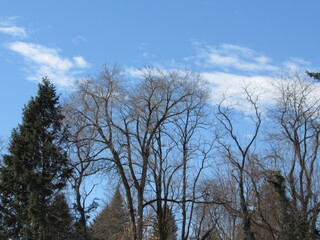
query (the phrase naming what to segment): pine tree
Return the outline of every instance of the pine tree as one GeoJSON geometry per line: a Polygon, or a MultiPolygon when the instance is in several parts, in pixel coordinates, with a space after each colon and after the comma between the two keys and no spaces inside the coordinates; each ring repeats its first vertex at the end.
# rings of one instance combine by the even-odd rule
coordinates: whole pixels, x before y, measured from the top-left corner
{"type": "Polygon", "coordinates": [[[163,212],[162,217],[161,223],[161,227],[159,223],[161,221],[158,218],[154,225],[154,234],[153,232],[154,237],[159,238],[157,239],[176,240],[177,238],[177,234],[178,228],[176,224],[175,219],[174,213],[173,213],[171,208],[166,204],[162,207],[163,212]]]}
{"type": "Polygon", "coordinates": [[[307,75],[310,77],[315,79],[316,80],[320,81],[320,73],[314,72],[308,72],[307,70],[307,75]]]}
{"type": "Polygon", "coordinates": [[[55,197],[52,203],[51,208],[50,231],[52,239],[63,240],[71,239],[72,238],[74,234],[73,223],[73,218],[68,204],[66,198],[64,194],[59,193],[55,197]]]}
{"type": "Polygon", "coordinates": [[[177,234],[178,228],[176,224],[174,213],[173,214],[171,207],[170,209],[168,205],[165,205],[167,210],[166,213],[166,218],[165,216],[166,221],[165,221],[167,225],[167,240],[176,240],[177,238],[177,234]]]}
{"type": "Polygon", "coordinates": [[[66,145],[67,132],[63,129],[61,124],[63,117],[59,103],[59,98],[56,94],[55,87],[45,77],[39,86],[37,96],[31,99],[24,109],[22,123],[17,128],[13,130],[8,150],[8,154],[3,156],[3,163],[0,169],[0,182],[2,222],[3,226],[1,234],[9,239],[52,239],[48,236],[50,225],[51,209],[50,209],[55,194],[64,187],[70,172],[67,166],[68,161],[65,149],[66,145]]]}
{"type": "Polygon", "coordinates": [[[298,214],[293,211],[293,207],[289,199],[286,195],[285,179],[282,175],[280,171],[274,170],[276,171],[271,171],[268,177],[268,181],[272,186],[275,193],[273,197],[272,201],[268,201],[269,204],[272,203],[274,204],[273,208],[278,216],[276,217],[279,219],[279,223],[277,227],[280,239],[286,240],[290,240],[303,239],[299,238],[300,230],[300,225],[297,220],[298,214]]]}
{"type": "Polygon", "coordinates": [[[123,198],[118,188],[115,193],[109,205],[107,205],[97,217],[91,227],[92,231],[92,236],[94,240],[117,240],[126,239],[127,230],[129,221],[128,214],[125,208],[123,198]]]}

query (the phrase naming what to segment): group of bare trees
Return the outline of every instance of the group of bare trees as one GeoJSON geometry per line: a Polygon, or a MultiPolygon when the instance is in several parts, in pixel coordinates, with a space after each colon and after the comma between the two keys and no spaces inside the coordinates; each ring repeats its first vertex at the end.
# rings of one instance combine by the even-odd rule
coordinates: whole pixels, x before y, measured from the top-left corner
{"type": "Polygon", "coordinates": [[[70,132],[70,150],[71,162],[74,172],[71,184],[75,194],[76,209],[79,215],[78,224],[85,234],[88,230],[87,211],[90,207],[86,200],[94,186],[86,192],[82,191],[85,178],[99,174],[113,174],[119,178],[124,195],[129,222],[125,233],[135,240],[155,239],[224,239],[314,239],[318,236],[319,190],[319,165],[318,161],[320,97],[316,90],[317,84],[297,74],[274,84],[274,96],[276,104],[270,104],[268,109],[261,107],[259,100],[259,95],[248,87],[244,88],[244,100],[249,108],[240,110],[239,106],[233,107],[225,97],[217,104],[211,103],[210,86],[197,75],[188,71],[161,70],[153,68],[143,68],[133,77],[127,77],[121,69],[115,66],[106,66],[96,77],[79,81],[74,92],[64,104],[65,122],[70,132]],[[173,215],[178,229],[172,234],[172,223],[167,221],[169,214],[173,215]],[[149,234],[150,226],[153,230],[153,234],[149,234]]]}

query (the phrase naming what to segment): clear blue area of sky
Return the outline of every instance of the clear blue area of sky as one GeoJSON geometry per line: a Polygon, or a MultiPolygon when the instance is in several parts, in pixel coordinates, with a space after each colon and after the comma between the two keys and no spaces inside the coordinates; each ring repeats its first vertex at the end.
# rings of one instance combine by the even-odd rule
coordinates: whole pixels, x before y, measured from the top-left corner
{"type": "MultiPolygon", "coordinates": [[[[319,0],[271,0],[267,1],[249,0],[102,0],[65,0],[33,0],[27,1],[19,0],[1,0],[0,7],[0,135],[7,140],[11,131],[21,120],[21,110],[31,97],[36,94],[37,82],[30,80],[41,73],[56,81],[55,76],[63,76],[70,80],[96,73],[104,63],[117,63],[125,68],[138,67],[149,65],[159,65],[167,67],[185,66],[199,72],[208,71],[208,65],[194,63],[198,61],[214,64],[210,59],[212,55],[219,64],[215,67],[215,71],[240,74],[241,67],[248,71],[249,56],[252,62],[262,64],[265,69],[281,66],[286,62],[304,63],[309,69],[318,69],[320,61],[319,51],[320,35],[319,0]],[[62,58],[74,62],[67,72],[59,63],[62,58]],[[73,57],[82,57],[76,68],[73,57]],[[237,52],[231,51],[229,45],[238,46],[237,52]],[[258,61],[256,57],[268,57],[268,61],[258,61]],[[213,55],[202,53],[210,48],[213,55]],[[43,60],[48,53],[50,60],[43,60]],[[226,43],[229,47],[220,48],[226,43]],[[255,54],[248,54],[252,50],[255,54]]],[[[58,88],[63,91],[66,87],[58,84],[58,88]]],[[[253,74],[262,75],[261,71],[256,70],[253,74]]],[[[270,76],[270,72],[264,74],[270,76]]]]}

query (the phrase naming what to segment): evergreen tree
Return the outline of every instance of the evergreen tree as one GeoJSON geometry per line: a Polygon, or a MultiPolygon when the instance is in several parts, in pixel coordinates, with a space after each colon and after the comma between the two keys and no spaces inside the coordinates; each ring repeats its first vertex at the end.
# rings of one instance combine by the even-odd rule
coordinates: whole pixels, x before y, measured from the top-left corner
{"type": "Polygon", "coordinates": [[[74,234],[73,223],[73,218],[70,212],[70,209],[64,194],[59,193],[55,197],[51,206],[51,212],[50,227],[50,231],[52,239],[63,240],[70,239],[72,238],[74,234]]]}
{"type": "Polygon", "coordinates": [[[123,198],[118,188],[115,193],[109,205],[107,205],[97,217],[91,227],[92,231],[92,236],[94,240],[117,240],[126,239],[127,232],[129,220],[128,215],[124,203],[123,198]]]}
{"type": "Polygon", "coordinates": [[[51,239],[48,235],[50,231],[51,207],[53,199],[56,193],[64,187],[70,172],[67,166],[68,159],[65,151],[67,132],[63,129],[61,124],[63,117],[59,103],[59,98],[56,94],[55,88],[48,79],[44,78],[38,89],[38,93],[36,97],[32,98],[23,110],[23,118],[22,123],[17,128],[13,130],[8,150],[8,154],[3,156],[3,163],[0,169],[0,181],[2,224],[1,234],[8,239],[51,239]]]}
{"type": "Polygon", "coordinates": [[[302,240],[313,239],[313,237],[308,238],[308,230],[305,230],[306,226],[300,221],[300,217],[301,213],[300,212],[287,196],[286,193],[285,179],[282,175],[280,171],[271,171],[268,180],[272,185],[275,191],[276,195],[274,199],[277,204],[274,208],[278,216],[279,222],[279,226],[277,226],[278,233],[279,235],[279,239],[286,240],[302,240]]]}
{"type": "Polygon", "coordinates": [[[308,76],[314,78],[314,79],[319,81],[320,79],[320,73],[315,73],[317,72],[312,73],[314,72],[309,72],[307,71],[308,76]]]}
{"type": "Polygon", "coordinates": [[[162,222],[161,220],[162,226],[160,226],[159,221],[160,223],[160,219],[157,219],[154,226],[154,237],[155,237],[162,240],[162,239],[171,240],[176,240],[177,238],[177,234],[178,228],[176,224],[175,219],[174,213],[173,213],[171,208],[166,204],[163,207],[162,222]]]}

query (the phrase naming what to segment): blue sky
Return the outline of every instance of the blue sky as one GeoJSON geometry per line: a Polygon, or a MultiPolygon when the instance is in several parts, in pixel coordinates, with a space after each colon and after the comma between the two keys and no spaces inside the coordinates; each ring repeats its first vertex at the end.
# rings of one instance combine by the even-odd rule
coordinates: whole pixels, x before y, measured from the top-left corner
{"type": "MultiPolygon", "coordinates": [[[[11,131],[21,120],[21,109],[36,93],[38,81],[44,76],[48,76],[63,94],[67,93],[75,80],[97,73],[104,63],[117,63],[130,72],[134,68],[151,65],[163,68],[178,69],[188,68],[199,73],[216,87],[215,91],[227,90],[236,96],[243,80],[262,86],[275,77],[282,71],[298,68],[319,71],[320,56],[318,49],[320,41],[320,21],[319,16],[320,0],[286,0],[276,1],[240,0],[163,0],[159,1],[145,0],[94,0],[90,1],[78,0],[61,0],[31,1],[3,0],[0,4],[0,106],[1,111],[0,126],[0,135],[7,140],[11,131]]],[[[269,101],[266,96],[263,101],[269,101]]]]}

